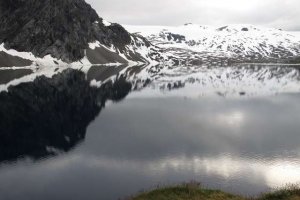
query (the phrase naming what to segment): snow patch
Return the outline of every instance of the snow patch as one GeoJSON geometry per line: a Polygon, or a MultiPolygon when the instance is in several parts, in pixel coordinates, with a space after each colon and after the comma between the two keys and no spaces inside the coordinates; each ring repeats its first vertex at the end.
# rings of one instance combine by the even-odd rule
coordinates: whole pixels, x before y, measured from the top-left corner
{"type": "Polygon", "coordinates": [[[110,26],[111,24],[111,23],[103,19],[102,23],[106,26],[110,26]]]}
{"type": "Polygon", "coordinates": [[[90,43],[88,44],[90,49],[94,50],[95,49],[98,47],[100,47],[100,45],[101,45],[99,41],[94,41],[96,42],[90,43]]]}

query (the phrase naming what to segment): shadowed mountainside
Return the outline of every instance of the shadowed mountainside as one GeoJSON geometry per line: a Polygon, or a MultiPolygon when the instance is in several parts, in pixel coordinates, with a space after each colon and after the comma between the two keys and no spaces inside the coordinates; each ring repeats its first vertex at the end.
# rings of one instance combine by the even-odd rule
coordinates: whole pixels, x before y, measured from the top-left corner
{"type": "Polygon", "coordinates": [[[3,43],[7,49],[13,49],[25,52],[32,52],[35,56],[42,57],[49,54],[58,59],[61,59],[66,62],[71,62],[79,60],[84,57],[84,50],[88,48],[88,43],[98,41],[102,44],[108,46],[113,45],[121,51],[123,51],[126,45],[130,44],[131,40],[130,35],[123,27],[118,24],[112,24],[108,27],[103,23],[103,19],[98,16],[95,10],[83,0],[0,0],[0,44],[3,43]]]}

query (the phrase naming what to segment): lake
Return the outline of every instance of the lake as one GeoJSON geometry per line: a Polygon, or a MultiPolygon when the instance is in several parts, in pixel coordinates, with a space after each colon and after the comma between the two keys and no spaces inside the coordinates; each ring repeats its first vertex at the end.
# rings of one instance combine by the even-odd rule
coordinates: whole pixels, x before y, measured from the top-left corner
{"type": "Polygon", "coordinates": [[[169,185],[192,181],[200,182],[205,187],[220,189],[238,194],[249,195],[256,195],[274,188],[293,183],[300,183],[300,105],[300,89],[298,67],[276,67],[269,71],[268,76],[261,73],[269,66],[255,67],[245,79],[238,74],[242,71],[227,69],[222,70],[218,69],[208,69],[189,74],[165,72],[171,76],[164,75],[130,92],[121,76],[116,79],[115,84],[97,89],[89,89],[89,84],[78,75],[70,74],[44,85],[48,80],[41,80],[34,85],[30,83],[14,90],[8,95],[0,95],[1,111],[8,107],[12,114],[0,114],[4,122],[0,126],[0,130],[8,134],[13,133],[15,138],[22,134],[20,141],[5,135],[6,144],[1,146],[0,179],[0,193],[3,200],[15,199],[36,200],[72,199],[109,200],[123,199],[138,192],[165,185],[169,185]],[[68,76],[66,83],[57,81],[68,76]],[[24,106],[18,106],[21,98],[24,106]],[[32,141],[25,136],[36,138],[32,141]],[[213,70],[219,71],[211,76],[213,70]],[[226,76],[225,72],[234,76],[226,76]],[[16,99],[16,104],[12,103],[16,99]]]}

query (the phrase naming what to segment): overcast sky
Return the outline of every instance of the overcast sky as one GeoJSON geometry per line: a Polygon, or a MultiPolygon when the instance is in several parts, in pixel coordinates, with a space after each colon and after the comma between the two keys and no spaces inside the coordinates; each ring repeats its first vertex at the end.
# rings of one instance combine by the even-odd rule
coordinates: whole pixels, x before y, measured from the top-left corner
{"type": "Polygon", "coordinates": [[[289,30],[300,30],[300,0],[85,0],[89,3],[96,9],[100,16],[108,21],[115,22],[122,24],[139,25],[181,25],[188,22],[209,25],[242,24],[251,24],[262,25],[289,30]]]}

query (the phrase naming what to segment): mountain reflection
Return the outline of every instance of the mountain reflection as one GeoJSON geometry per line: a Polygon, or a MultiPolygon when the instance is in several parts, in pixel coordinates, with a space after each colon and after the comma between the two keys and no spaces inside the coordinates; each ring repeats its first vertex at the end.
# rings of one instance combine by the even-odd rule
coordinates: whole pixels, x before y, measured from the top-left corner
{"type": "Polygon", "coordinates": [[[131,84],[127,82],[124,76],[120,76],[114,81],[109,81],[98,88],[90,86],[90,82],[85,77],[84,73],[76,70],[68,69],[56,75],[51,78],[41,77],[36,78],[33,82],[25,83],[9,88],[7,92],[0,92],[0,162],[7,161],[12,161],[19,158],[28,157],[35,159],[57,154],[59,152],[67,152],[79,143],[84,140],[87,126],[100,112],[107,100],[118,101],[125,97],[131,89],[131,84]]]}

